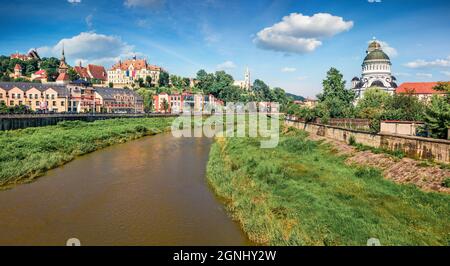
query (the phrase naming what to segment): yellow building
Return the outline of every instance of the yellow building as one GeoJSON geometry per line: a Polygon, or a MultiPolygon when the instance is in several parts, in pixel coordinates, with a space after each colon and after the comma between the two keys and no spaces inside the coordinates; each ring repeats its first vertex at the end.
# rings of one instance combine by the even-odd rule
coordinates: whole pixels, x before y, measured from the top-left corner
{"type": "Polygon", "coordinates": [[[65,87],[56,85],[35,83],[25,83],[3,82],[0,85],[0,104],[2,101],[5,105],[10,107],[23,105],[28,107],[30,110],[37,111],[66,112],[67,110],[67,105],[69,96],[65,87]]]}

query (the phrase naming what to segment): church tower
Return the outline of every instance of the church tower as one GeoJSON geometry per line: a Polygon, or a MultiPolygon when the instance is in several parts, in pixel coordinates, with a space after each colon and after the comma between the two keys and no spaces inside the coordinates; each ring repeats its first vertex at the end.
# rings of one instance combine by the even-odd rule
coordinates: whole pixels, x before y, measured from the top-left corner
{"type": "Polygon", "coordinates": [[[58,70],[59,74],[66,73],[67,73],[68,69],[68,66],[66,62],[64,50],[64,43],[62,46],[62,55],[60,60],[60,64],[58,70]]]}
{"type": "Polygon", "coordinates": [[[397,86],[396,82],[396,78],[392,75],[391,70],[391,62],[389,56],[383,51],[380,43],[374,38],[370,43],[368,47],[366,52],[366,56],[363,61],[362,66],[362,73],[361,78],[355,77],[352,80],[352,87],[356,93],[358,101],[362,97],[365,91],[370,88],[378,88],[388,92],[392,94],[397,86]]]}

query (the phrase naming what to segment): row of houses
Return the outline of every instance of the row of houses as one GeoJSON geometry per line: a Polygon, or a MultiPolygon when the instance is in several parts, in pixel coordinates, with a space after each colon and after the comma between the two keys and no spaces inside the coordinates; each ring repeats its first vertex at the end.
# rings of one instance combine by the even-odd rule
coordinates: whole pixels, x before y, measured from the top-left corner
{"type": "Polygon", "coordinates": [[[216,98],[212,94],[207,95],[191,93],[187,92],[179,93],[171,94],[163,93],[153,96],[153,104],[155,112],[170,113],[197,112],[211,111],[223,107],[223,101],[216,98]]]}
{"type": "Polygon", "coordinates": [[[19,106],[23,105],[33,111],[44,112],[69,112],[74,113],[95,112],[122,113],[143,113],[143,98],[133,91],[124,89],[93,87],[86,83],[56,84],[29,83],[9,82],[0,82],[0,105],[5,105],[9,107],[19,106]]]}
{"type": "MultiPolygon", "coordinates": [[[[210,94],[208,95],[198,94],[187,92],[171,94],[163,93],[153,96],[153,104],[155,112],[168,113],[176,113],[174,114],[192,112],[196,113],[201,112],[206,112],[210,113],[216,111],[225,111],[224,102],[216,98],[210,94]]],[[[241,103],[237,103],[232,106],[228,106],[225,108],[233,108],[232,112],[241,112],[252,111],[248,109],[252,109],[255,111],[277,113],[279,112],[279,104],[272,102],[258,102],[252,104],[253,108],[251,108],[247,105],[241,103]]]]}

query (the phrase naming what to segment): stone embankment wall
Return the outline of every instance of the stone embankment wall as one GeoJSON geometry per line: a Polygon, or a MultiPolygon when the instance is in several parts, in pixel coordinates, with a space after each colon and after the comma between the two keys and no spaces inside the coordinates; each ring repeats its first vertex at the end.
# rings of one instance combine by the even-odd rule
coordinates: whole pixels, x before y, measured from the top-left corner
{"type": "Polygon", "coordinates": [[[285,123],[290,126],[293,126],[304,130],[312,134],[346,142],[348,143],[351,135],[357,143],[377,148],[382,148],[393,151],[400,150],[408,157],[422,159],[430,159],[437,162],[450,163],[450,140],[446,140],[391,134],[380,133],[376,134],[362,131],[348,129],[332,126],[313,123],[308,123],[291,120],[287,120],[285,123]]]}

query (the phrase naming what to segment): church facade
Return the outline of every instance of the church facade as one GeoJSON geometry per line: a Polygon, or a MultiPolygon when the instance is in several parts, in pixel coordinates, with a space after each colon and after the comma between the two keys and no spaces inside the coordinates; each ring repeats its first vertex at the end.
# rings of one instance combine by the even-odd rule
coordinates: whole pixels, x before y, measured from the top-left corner
{"type": "Polygon", "coordinates": [[[363,96],[365,91],[369,88],[375,87],[393,94],[396,88],[397,88],[396,79],[391,73],[391,67],[392,65],[389,56],[383,51],[379,42],[374,39],[369,45],[366,52],[366,56],[362,64],[362,74],[360,78],[356,77],[352,78],[352,89],[356,92],[357,100],[361,99],[363,96]]]}

